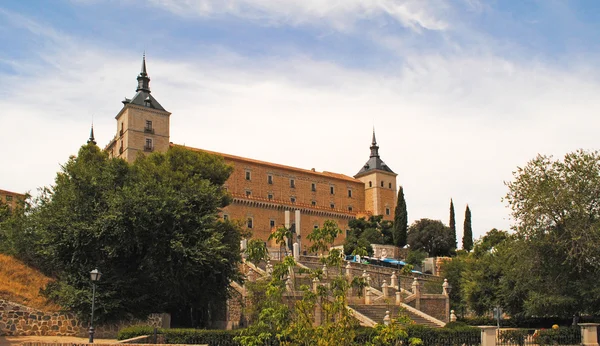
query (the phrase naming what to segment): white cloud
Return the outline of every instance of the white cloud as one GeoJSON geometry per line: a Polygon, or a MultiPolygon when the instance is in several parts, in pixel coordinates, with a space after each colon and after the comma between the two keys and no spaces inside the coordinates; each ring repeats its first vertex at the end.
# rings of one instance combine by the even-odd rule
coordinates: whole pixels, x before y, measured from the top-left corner
{"type": "MultiPolygon", "coordinates": [[[[174,55],[165,60],[149,57],[148,64],[153,94],[171,113],[171,140],[176,143],[305,168],[355,174],[368,158],[371,128],[375,123],[382,159],[399,174],[398,183],[404,186],[410,220],[426,217],[447,221],[449,200],[454,197],[459,235],[466,203],[472,208],[474,233],[479,236],[492,228],[509,228],[508,212],[500,200],[506,191],[502,181],[511,179],[511,172],[539,153],[560,155],[578,148],[597,147],[597,137],[600,83],[585,65],[567,70],[535,61],[512,61],[489,54],[432,55],[411,53],[405,56],[403,64],[376,71],[362,71],[304,57],[281,60],[274,58],[249,59],[221,50],[185,61],[174,55]]],[[[87,138],[92,115],[98,144],[104,146],[116,132],[114,117],[121,107],[120,100],[133,94],[141,57],[128,51],[110,50],[82,42],[75,46],[59,33],[48,46],[38,53],[50,62],[42,67],[14,61],[21,75],[1,75],[0,106],[0,128],[7,129],[0,138],[3,151],[2,188],[19,191],[32,190],[39,186],[51,184],[58,168],[87,138]]]]}
{"type": "Polygon", "coordinates": [[[203,17],[225,15],[229,15],[255,21],[265,25],[291,25],[295,26],[307,24],[328,25],[343,31],[349,30],[357,21],[386,16],[406,27],[416,31],[424,29],[431,30],[445,30],[450,25],[442,18],[442,14],[450,9],[443,0],[432,1],[414,0],[184,0],[180,1],[160,0],[153,0],[149,2],[183,17],[203,17]]]}

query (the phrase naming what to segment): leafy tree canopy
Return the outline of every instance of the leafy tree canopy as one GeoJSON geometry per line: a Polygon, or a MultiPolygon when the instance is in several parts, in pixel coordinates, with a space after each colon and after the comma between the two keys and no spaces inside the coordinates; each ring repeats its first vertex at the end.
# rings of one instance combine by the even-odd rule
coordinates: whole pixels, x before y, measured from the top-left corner
{"type": "Polygon", "coordinates": [[[370,255],[372,255],[373,251],[370,244],[393,244],[393,234],[392,236],[393,224],[391,221],[383,220],[383,216],[371,216],[368,220],[365,218],[354,219],[349,221],[349,225],[350,231],[348,236],[344,245],[344,253],[350,255],[358,248],[361,253],[363,249],[370,255]]]}
{"type": "Polygon", "coordinates": [[[54,185],[44,190],[28,216],[28,232],[34,235],[30,245],[35,250],[37,266],[59,279],[46,293],[65,308],[89,315],[91,290],[89,271],[97,267],[103,274],[97,293],[98,317],[111,320],[132,316],[142,317],[152,312],[168,311],[176,315],[183,310],[189,318],[184,324],[196,326],[207,320],[213,310],[226,299],[229,282],[238,272],[240,231],[238,226],[218,218],[218,211],[230,202],[230,197],[222,186],[233,169],[216,156],[189,151],[181,148],[172,148],[166,153],[154,153],[148,156],[141,156],[131,165],[120,159],[111,159],[95,145],[88,144],[81,148],[77,157],[71,157],[58,174],[54,185]]]}
{"type": "Polygon", "coordinates": [[[450,228],[444,225],[441,221],[428,219],[424,218],[417,221],[410,226],[408,232],[408,243],[412,251],[413,250],[423,250],[430,256],[451,256],[454,243],[452,237],[450,228]]]}

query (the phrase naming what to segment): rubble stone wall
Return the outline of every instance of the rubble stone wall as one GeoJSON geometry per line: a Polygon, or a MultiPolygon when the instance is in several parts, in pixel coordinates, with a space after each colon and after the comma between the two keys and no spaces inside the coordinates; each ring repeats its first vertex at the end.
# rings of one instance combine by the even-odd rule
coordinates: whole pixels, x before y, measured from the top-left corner
{"type": "MultiPolygon", "coordinates": [[[[8,301],[0,299],[0,336],[27,336],[31,335],[40,336],[74,336],[85,337],[89,335],[89,321],[79,321],[74,314],[58,312],[45,312],[8,301]]],[[[119,329],[127,326],[141,324],[169,328],[164,324],[169,321],[168,314],[152,314],[146,321],[134,320],[107,325],[101,325],[95,326],[95,338],[116,338],[119,329]]]]}

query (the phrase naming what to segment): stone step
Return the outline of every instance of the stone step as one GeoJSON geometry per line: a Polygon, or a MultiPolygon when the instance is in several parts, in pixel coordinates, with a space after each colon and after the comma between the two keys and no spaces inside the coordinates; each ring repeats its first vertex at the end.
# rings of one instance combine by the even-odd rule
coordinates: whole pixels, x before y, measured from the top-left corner
{"type": "Polygon", "coordinates": [[[350,305],[350,307],[362,314],[371,319],[377,323],[382,323],[386,313],[386,311],[390,311],[390,317],[394,318],[400,313],[407,315],[412,320],[417,324],[426,326],[434,328],[441,328],[438,325],[422,317],[411,312],[406,310],[400,311],[399,307],[392,305],[350,305]]]}

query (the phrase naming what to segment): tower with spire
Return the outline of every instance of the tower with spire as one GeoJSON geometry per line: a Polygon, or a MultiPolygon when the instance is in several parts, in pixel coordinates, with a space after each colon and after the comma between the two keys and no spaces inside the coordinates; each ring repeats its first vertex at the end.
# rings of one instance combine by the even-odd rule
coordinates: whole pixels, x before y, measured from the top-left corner
{"type": "Polygon", "coordinates": [[[164,152],[168,150],[170,139],[170,112],[166,111],[151,93],[150,84],[150,78],[148,74],[146,63],[146,57],[144,52],[140,73],[137,77],[137,86],[135,95],[131,98],[126,98],[122,101],[123,107],[116,117],[117,123],[117,132],[115,136],[105,149],[111,156],[123,158],[129,162],[133,162],[138,155],[150,153],[154,151],[164,152]]]}
{"type": "Polygon", "coordinates": [[[97,144],[95,140],[94,135],[93,124],[91,125],[90,136],[87,142],[89,144],[91,143],[95,145],[97,144]]]}
{"type": "Polygon", "coordinates": [[[365,210],[370,212],[374,215],[383,215],[384,220],[393,220],[396,203],[397,186],[396,181],[397,174],[393,172],[391,168],[386,165],[379,155],[379,147],[376,140],[375,129],[373,129],[372,140],[369,159],[354,177],[362,181],[365,185],[365,210]]]}

